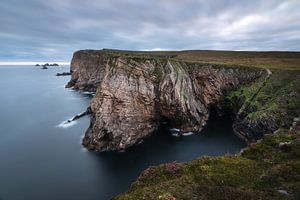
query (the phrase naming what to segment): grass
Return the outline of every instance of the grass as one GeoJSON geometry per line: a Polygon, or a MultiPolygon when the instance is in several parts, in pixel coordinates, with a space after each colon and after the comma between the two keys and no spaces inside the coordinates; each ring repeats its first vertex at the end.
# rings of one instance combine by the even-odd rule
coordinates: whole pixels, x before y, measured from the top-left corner
{"type": "Polygon", "coordinates": [[[274,70],[270,78],[266,80],[263,76],[255,82],[245,86],[240,87],[238,90],[232,92],[227,95],[226,100],[228,107],[236,112],[243,112],[250,118],[254,119],[266,114],[279,115],[282,113],[290,113],[291,117],[297,117],[300,112],[300,71],[282,70],[274,70]]]}
{"type": "Polygon", "coordinates": [[[241,154],[237,155],[227,155],[219,157],[202,157],[193,161],[185,163],[172,163],[148,168],[131,187],[129,191],[114,198],[115,200],[162,199],[208,199],[239,199],[243,200],[252,199],[296,199],[300,197],[300,132],[293,134],[288,134],[286,130],[282,130],[279,134],[265,136],[264,140],[256,144],[251,146],[241,154]],[[280,150],[278,146],[280,142],[292,142],[287,150],[280,150]],[[278,192],[283,191],[288,193],[288,195],[278,192]]]}
{"type": "Polygon", "coordinates": [[[239,65],[255,66],[264,68],[277,69],[281,69],[300,70],[300,52],[260,52],[238,51],[202,51],[196,50],[194,51],[185,51],[181,52],[176,58],[183,60],[191,60],[212,63],[220,64],[239,65]]]}
{"type": "Polygon", "coordinates": [[[121,56],[139,60],[150,59],[171,59],[180,61],[215,64],[225,65],[229,65],[233,66],[235,65],[254,66],[262,68],[277,69],[296,70],[300,70],[300,52],[274,51],[265,52],[243,51],[222,51],[200,50],[174,51],[130,51],[107,49],[101,50],[83,50],[89,53],[93,53],[97,55],[105,55],[110,56],[117,57],[121,56]]]}

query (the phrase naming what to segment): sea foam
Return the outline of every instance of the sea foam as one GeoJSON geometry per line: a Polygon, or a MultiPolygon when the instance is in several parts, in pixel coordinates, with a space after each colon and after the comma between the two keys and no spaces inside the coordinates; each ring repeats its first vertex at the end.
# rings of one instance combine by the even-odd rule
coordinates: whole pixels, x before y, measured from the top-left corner
{"type": "Polygon", "coordinates": [[[71,121],[68,120],[64,121],[57,125],[56,127],[63,128],[68,128],[75,125],[77,122],[75,121],[71,121]]]}

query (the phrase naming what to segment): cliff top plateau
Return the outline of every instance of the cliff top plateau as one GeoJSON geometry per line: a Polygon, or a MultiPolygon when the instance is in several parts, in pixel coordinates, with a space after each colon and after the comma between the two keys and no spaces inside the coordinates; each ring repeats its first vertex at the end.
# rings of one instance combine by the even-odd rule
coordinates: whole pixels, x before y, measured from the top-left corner
{"type": "Polygon", "coordinates": [[[292,51],[234,51],[212,50],[194,50],[172,51],[132,51],[128,50],[106,49],[100,50],[83,50],[77,51],[96,55],[107,56],[120,56],[130,58],[139,58],[144,59],[148,58],[161,59],[169,59],[178,60],[201,63],[225,64],[230,65],[240,65],[251,66],[274,69],[279,69],[300,70],[300,52],[292,51]]]}

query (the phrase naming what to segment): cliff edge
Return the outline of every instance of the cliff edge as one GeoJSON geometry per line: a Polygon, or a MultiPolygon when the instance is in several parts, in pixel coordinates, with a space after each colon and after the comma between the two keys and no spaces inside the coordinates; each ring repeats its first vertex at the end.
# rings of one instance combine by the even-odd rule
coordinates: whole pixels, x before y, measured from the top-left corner
{"type": "MultiPolygon", "coordinates": [[[[162,56],[126,53],[103,50],[98,51],[92,50],[75,51],[71,64],[71,81],[66,86],[85,91],[97,92],[91,103],[92,116],[90,126],[85,135],[83,143],[88,149],[100,151],[111,150],[123,150],[135,144],[152,133],[158,128],[161,122],[166,121],[173,127],[183,132],[193,131],[199,132],[207,121],[211,108],[223,109],[226,98],[232,105],[231,110],[236,110],[234,128],[239,135],[248,141],[254,141],[261,138],[264,133],[270,133],[278,129],[277,116],[265,120],[263,124],[254,121],[246,116],[257,109],[245,104],[251,104],[251,99],[240,99],[241,95],[237,96],[229,93],[238,90],[242,86],[246,87],[251,83],[256,83],[257,87],[253,89],[253,94],[258,93],[266,84],[272,75],[271,71],[265,69],[235,65],[226,65],[194,62],[175,59],[174,54],[162,56]],[[229,94],[231,98],[227,98],[229,94]]],[[[286,123],[290,123],[292,118],[299,113],[294,113],[286,123]]],[[[299,97],[298,93],[293,96],[299,97]]]]}

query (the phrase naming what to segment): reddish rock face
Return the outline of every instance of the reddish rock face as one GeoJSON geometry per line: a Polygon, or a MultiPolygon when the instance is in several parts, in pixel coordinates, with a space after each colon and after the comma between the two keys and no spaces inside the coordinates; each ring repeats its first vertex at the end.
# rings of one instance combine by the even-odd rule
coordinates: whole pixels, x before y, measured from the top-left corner
{"type": "Polygon", "coordinates": [[[199,64],[191,64],[184,62],[165,59],[149,58],[134,58],[126,56],[113,56],[101,53],[101,51],[79,51],[74,54],[71,65],[72,78],[68,85],[76,89],[92,91],[98,90],[91,103],[92,116],[90,125],[84,138],[83,143],[88,149],[100,151],[113,150],[123,150],[135,144],[152,133],[160,125],[162,118],[168,120],[173,127],[185,131],[200,131],[208,119],[210,107],[215,105],[221,101],[227,91],[237,88],[240,85],[251,81],[263,74],[262,70],[255,70],[247,68],[233,68],[199,64]]]}

